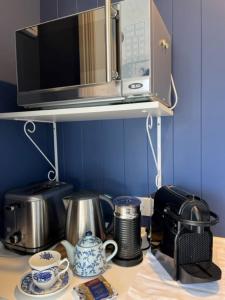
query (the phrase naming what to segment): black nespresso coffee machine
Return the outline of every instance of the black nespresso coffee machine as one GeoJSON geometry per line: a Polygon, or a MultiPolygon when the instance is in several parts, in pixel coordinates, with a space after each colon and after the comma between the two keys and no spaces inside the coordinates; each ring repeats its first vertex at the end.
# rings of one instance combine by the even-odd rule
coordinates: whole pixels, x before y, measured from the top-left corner
{"type": "Polygon", "coordinates": [[[158,260],[167,271],[175,280],[179,280],[183,283],[199,283],[219,280],[221,277],[221,270],[212,261],[212,254],[213,238],[210,226],[214,225],[219,222],[217,215],[209,210],[207,203],[203,200],[197,197],[180,190],[174,186],[164,186],[155,193],[154,202],[154,213],[152,219],[152,235],[151,240],[152,248],[152,252],[158,260]]]}

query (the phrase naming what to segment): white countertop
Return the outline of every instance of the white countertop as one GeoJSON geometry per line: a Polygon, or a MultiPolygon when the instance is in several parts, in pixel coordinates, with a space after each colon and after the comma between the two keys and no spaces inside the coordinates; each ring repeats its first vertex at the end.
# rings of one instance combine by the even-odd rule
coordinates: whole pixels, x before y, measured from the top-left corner
{"type": "MultiPolygon", "coordinates": [[[[225,300],[225,239],[219,238],[214,238],[213,261],[221,268],[223,273],[221,281],[195,285],[182,285],[178,282],[173,281],[157,261],[150,255],[146,255],[142,263],[134,267],[125,268],[117,266],[113,263],[109,265],[109,269],[103,275],[119,293],[118,300],[126,299],[141,300],[178,300],[203,299],[203,297],[208,300],[225,300]]],[[[20,280],[23,273],[29,271],[28,260],[30,256],[18,256],[8,258],[4,257],[0,257],[0,299],[15,300],[30,300],[33,298],[22,295],[16,286],[20,280]]],[[[73,287],[86,280],[74,276],[69,287],[56,296],[41,299],[56,300],[73,300],[73,287]]]]}

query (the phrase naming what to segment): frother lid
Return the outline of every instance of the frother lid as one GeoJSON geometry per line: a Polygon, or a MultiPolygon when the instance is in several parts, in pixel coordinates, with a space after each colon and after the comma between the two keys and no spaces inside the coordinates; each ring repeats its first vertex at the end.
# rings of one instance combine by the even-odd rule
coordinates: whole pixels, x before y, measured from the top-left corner
{"type": "Polygon", "coordinates": [[[116,206],[133,206],[135,207],[140,206],[141,202],[137,197],[125,196],[120,196],[122,197],[118,197],[113,200],[113,204],[116,206]]]}
{"type": "Polygon", "coordinates": [[[125,206],[129,206],[136,207],[140,206],[141,202],[137,197],[127,196],[122,196],[115,198],[113,201],[114,206],[124,207],[125,206]]]}
{"type": "Polygon", "coordinates": [[[140,206],[141,202],[137,197],[127,196],[120,196],[122,197],[118,197],[113,200],[113,203],[115,207],[114,212],[114,216],[118,218],[125,219],[133,219],[137,218],[140,214],[140,206]]]}

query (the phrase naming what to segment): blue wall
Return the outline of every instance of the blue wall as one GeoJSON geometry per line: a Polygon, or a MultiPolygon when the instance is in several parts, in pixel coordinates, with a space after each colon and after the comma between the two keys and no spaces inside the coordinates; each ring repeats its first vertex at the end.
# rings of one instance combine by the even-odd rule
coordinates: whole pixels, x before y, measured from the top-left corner
{"type": "MultiPolygon", "coordinates": [[[[5,192],[12,188],[22,186],[34,181],[47,179],[48,166],[35,150],[23,133],[23,125],[21,122],[9,121],[0,121],[0,209],[0,236],[2,229],[2,205],[5,192]]],[[[40,0],[29,1],[25,0],[19,1],[0,1],[0,8],[1,13],[0,24],[1,45],[0,58],[0,113],[19,110],[16,104],[16,86],[11,83],[16,83],[15,48],[15,30],[27,26],[32,23],[37,23],[40,18],[40,0]]],[[[49,126],[42,125],[37,127],[37,131],[35,137],[49,155],[52,150],[51,139],[49,139],[51,132],[49,126]]]]}
{"type": "Polygon", "coordinates": [[[0,54],[0,80],[16,84],[16,77],[15,54],[15,32],[17,29],[29,26],[31,24],[37,24],[40,19],[40,0],[34,0],[30,1],[24,0],[17,1],[0,1],[0,13],[1,11],[0,24],[1,47],[0,54]]]}
{"type": "MultiPolygon", "coordinates": [[[[1,199],[7,189],[16,187],[38,180],[48,179],[46,174],[48,166],[44,162],[39,153],[34,148],[34,147],[25,136],[23,128],[24,122],[8,121],[0,121],[0,137],[1,141],[0,154],[0,197],[1,199]]],[[[0,81],[0,112],[18,111],[18,107],[16,105],[16,86],[2,81],[0,81]]],[[[49,125],[44,124],[36,125],[36,131],[34,134],[34,140],[46,151],[48,155],[51,155],[52,150],[51,129],[49,125]]]]}
{"type": "MultiPolygon", "coordinates": [[[[220,223],[215,230],[216,235],[224,235],[225,219],[222,213],[225,209],[224,171],[225,167],[225,143],[222,135],[225,128],[223,113],[225,106],[225,86],[224,82],[225,66],[224,54],[225,50],[225,4],[223,0],[212,1],[208,0],[157,0],[156,2],[165,21],[173,37],[173,72],[177,87],[180,101],[176,109],[174,118],[163,118],[163,170],[163,184],[172,183],[201,196],[210,204],[211,209],[219,213],[220,223]]],[[[124,194],[147,195],[155,190],[154,181],[155,169],[146,139],[144,119],[127,120],[67,123],[59,126],[60,132],[61,178],[76,183],[77,187],[89,188],[118,195],[124,194]]],[[[85,8],[101,5],[103,1],[66,0],[58,0],[45,1],[41,0],[41,19],[45,20],[72,13],[85,8]]]]}
{"type": "MultiPolygon", "coordinates": [[[[0,138],[1,142],[0,149],[0,234],[1,236],[2,227],[1,218],[3,198],[6,191],[13,188],[23,186],[30,183],[38,181],[47,180],[47,173],[49,168],[38,152],[34,148],[34,147],[25,136],[23,129],[23,122],[9,121],[0,121],[0,138]]],[[[0,82],[0,112],[15,111],[19,109],[16,106],[16,88],[14,85],[1,81],[0,82]]],[[[34,138],[42,149],[51,157],[52,151],[52,131],[50,126],[45,124],[41,124],[36,126],[36,133],[34,134],[34,138]]]]}

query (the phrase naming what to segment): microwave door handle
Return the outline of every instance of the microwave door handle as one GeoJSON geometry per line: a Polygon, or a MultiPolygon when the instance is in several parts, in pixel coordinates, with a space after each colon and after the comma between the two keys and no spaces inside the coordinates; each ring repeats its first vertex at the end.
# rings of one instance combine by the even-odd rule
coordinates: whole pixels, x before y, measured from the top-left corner
{"type": "Polygon", "coordinates": [[[106,23],[105,21],[106,29],[105,27],[106,35],[106,73],[106,80],[107,82],[111,82],[112,80],[112,63],[111,42],[111,34],[112,30],[111,25],[111,0],[105,0],[105,15],[106,23]]]}

